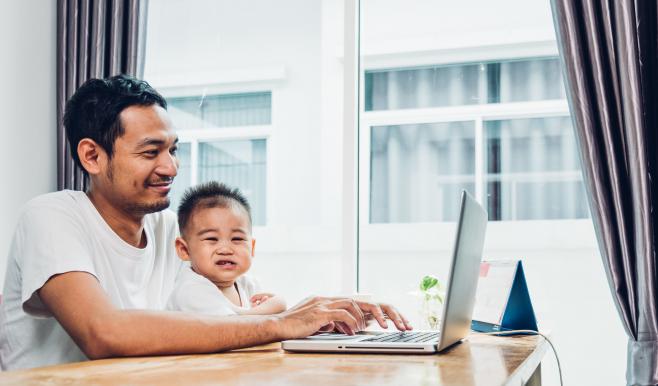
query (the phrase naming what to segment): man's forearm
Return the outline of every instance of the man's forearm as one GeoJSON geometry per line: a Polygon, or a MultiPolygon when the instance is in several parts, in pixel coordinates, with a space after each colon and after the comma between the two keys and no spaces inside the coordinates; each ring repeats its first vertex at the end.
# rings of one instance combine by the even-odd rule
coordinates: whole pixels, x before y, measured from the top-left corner
{"type": "MultiPolygon", "coordinates": [[[[278,315],[213,317],[193,314],[162,311],[120,310],[113,305],[94,276],[86,272],[74,271],[51,277],[37,293],[47,308],[88,357],[92,359],[121,356],[209,353],[262,344],[285,339],[300,338],[311,335],[331,323],[341,323],[350,333],[365,329],[364,311],[379,317],[380,323],[385,325],[381,310],[376,305],[366,304],[360,306],[350,299],[335,300],[317,297],[307,299],[278,315]]],[[[399,314],[393,313],[394,320],[399,319],[399,314]]]]}
{"type": "Polygon", "coordinates": [[[237,316],[215,317],[176,312],[127,310],[117,311],[113,317],[98,322],[93,335],[97,339],[91,339],[93,347],[82,347],[86,354],[93,359],[108,357],[178,354],[209,353],[269,343],[282,339],[277,316],[237,316]]]}

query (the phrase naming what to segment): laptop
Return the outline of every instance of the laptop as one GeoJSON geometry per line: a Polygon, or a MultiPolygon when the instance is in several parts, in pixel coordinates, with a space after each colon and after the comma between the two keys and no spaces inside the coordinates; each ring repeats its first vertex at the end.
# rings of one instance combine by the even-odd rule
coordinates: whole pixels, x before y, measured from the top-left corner
{"type": "Polygon", "coordinates": [[[462,191],[460,212],[447,286],[447,290],[442,315],[441,324],[438,330],[398,332],[380,331],[365,331],[352,336],[332,333],[314,335],[304,339],[282,341],[282,348],[287,351],[296,352],[391,353],[435,353],[440,352],[458,343],[466,337],[470,330],[487,222],[487,213],[468,192],[462,191]]]}

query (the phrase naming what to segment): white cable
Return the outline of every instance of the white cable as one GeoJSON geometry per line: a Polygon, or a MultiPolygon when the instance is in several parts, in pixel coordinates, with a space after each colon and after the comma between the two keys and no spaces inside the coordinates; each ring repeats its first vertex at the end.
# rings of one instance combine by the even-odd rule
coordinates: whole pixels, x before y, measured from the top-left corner
{"type": "Polygon", "coordinates": [[[561,367],[559,358],[556,350],[553,344],[547,336],[539,332],[531,330],[507,330],[505,331],[497,331],[493,332],[481,333],[483,335],[501,336],[520,335],[539,335],[543,337],[549,344],[555,356],[557,363],[559,373],[560,385],[563,386],[563,381],[561,367]]]}

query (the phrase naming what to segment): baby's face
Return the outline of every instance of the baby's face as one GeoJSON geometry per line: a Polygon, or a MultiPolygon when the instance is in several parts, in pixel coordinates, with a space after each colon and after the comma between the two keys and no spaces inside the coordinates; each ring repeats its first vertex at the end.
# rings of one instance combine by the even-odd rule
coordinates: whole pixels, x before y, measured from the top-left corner
{"type": "Polygon", "coordinates": [[[253,253],[253,243],[248,216],[243,208],[235,206],[225,208],[212,208],[196,209],[190,219],[185,235],[192,267],[197,273],[202,275],[221,287],[227,287],[233,285],[234,281],[249,270],[253,253]]]}

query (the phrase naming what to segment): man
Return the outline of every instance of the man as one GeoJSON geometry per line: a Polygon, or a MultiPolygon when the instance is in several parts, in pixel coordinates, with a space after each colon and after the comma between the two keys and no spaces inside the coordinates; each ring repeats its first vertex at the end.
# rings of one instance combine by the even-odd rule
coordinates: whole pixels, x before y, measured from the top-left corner
{"type": "Polygon", "coordinates": [[[393,307],[343,299],[314,298],[304,301],[282,314],[263,316],[208,317],[163,311],[181,265],[173,250],[177,232],[175,214],[163,210],[169,206],[168,192],[179,167],[176,157],[177,139],[166,111],[166,101],[145,82],[121,75],[103,80],[93,79],[84,84],[67,103],[64,121],[73,158],[89,177],[88,192],[62,191],[43,195],[29,201],[20,217],[9,253],[0,321],[4,333],[0,339],[0,364],[5,369],[27,368],[104,357],[214,352],[310,335],[320,330],[337,328],[351,334],[364,328],[369,314],[385,327],[387,316],[401,330],[410,329],[408,323],[393,307]]]}

